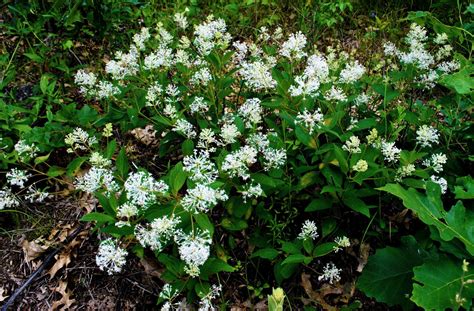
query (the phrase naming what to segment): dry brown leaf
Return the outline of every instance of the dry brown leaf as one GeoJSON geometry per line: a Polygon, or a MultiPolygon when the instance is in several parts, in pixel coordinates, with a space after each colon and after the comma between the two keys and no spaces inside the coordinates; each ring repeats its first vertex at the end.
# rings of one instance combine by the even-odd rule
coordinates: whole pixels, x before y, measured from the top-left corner
{"type": "Polygon", "coordinates": [[[148,275],[160,278],[163,271],[162,267],[161,269],[154,261],[151,261],[149,260],[145,257],[140,260],[141,265],[144,267],[145,273],[149,274],[148,275]]]}
{"type": "Polygon", "coordinates": [[[25,255],[25,259],[28,263],[37,258],[41,255],[48,249],[52,242],[46,241],[42,238],[39,238],[33,241],[24,240],[22,243],[22,248],[25,255]]]}
{"type": "Polygon", "coordinates": [[[67,266],[71,261],[71,255],[69,250],[62,252],[58,255],[56,257],[57,259],[55,263],[48,272],[49,276],[50,274],[50,279],[52,279],[54,277],[58,270],[59,270],[64,267],[68,267],[67,266]]]}
{"type": "Polygon", "coordinates": [[[59,281],[58,287],[55,288],[54,291],[60,293],[62,296],[60,300],[53,302],[53,303],[50,310],[53,311],[57,309],[58,309],[58,307],[62,306],[60,310],[65,310],[70,308],[75,301],[74,299],[71,299],[72,293],[72,291],[68,290],[67,287],[67,282],[63,281],[59,281]]]}
{"type": "Polygon", "coordinates": [[[142,143],[148,146],[149,145],[153,145],[158,143],[158,142],[156,138],[156,129],[155,131],[153,125],[148,125],[144,127],[146,128],[137,128],[131,131],[130,133],[138,140],[142,143]]]}
{"type": "Polygon", "coordinates": [[[369,255],[370,249],[370,245],[367,243],[362,243],[360,246],[358,259],[359,263],[357,268],[356,271],[361,273],[367,263],[369,255]]]}
{"type": "Polygon", "coordinates": [[[343,292],[341,288],[329,286],[327,283],[323,285],[320,290],[316,291],[313,290],[309,274],[301,273],[301,284],[304,289],[306,293],[310,298],[312,300],[321,306],[323,310],[333,311],[337,310],[337,308],[329,304],[325,301],[324,297],[330,294],[340,294],[343,292]]]}
{"type": "Polygon", "coordinates": [[[6,295],[6,290],[2,287],[0,287],[0,302],[2,302],[6,300],[6,298],[10,297],[7,295],[4,296],[5,293],[6,295]]]}

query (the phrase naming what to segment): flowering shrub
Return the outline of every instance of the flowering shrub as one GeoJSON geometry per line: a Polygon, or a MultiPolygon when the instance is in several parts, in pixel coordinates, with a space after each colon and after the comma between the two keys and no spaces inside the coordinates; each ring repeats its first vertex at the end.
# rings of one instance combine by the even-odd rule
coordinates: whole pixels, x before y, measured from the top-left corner
{"type": "MultiPolygon", "coordinates": [[[[402,45],[386,42],[384,59],[376,69],[366,67],[363,60],[332,49],[325,54],[317,50],[301,32],[285,35],[280,27],[271,33],[264,29],[255,40],[234,41],[224,21],[211,16],[192,29],[183,12],[174,17],[177,26],[170,29],[159,23],[155,29],[143,28],[134,37],[128,51],[118,51],[105,67],[104,78],[86,69],[77,71],[75,82],[84,96],[101,101],[104,112],[101,132],[92,127],[75,129],[64,138],[69,152],[77,156],[67,169],[72,173],[83,167],[87,171],[75,179],[74,188],[95,195],[101,208],[83,217],[84,221],[94,221],[107,238],[100,244],[96,260],[101,270],[111,274],[122,271],[130,251],[141,257],[152,252],[165,268],[162,278],[166,282],[159,300],[165,310],[180,306],[180,295],[187,294],[191,301],[199,297],[201,310],[212,309],[212,300],[218,297],[222,289],[214,284],[217,273],[238,271],[239,267],[230,259],[230,250],[238,247],[238,240],[249,238],[251,257],[270,261],[278,284],[293,276],[301,266],[315,267],[319,281],[334,284],[343,280],[341,262],[337,256],[358,243],[355,237],[366,235],[336,222],[345,214],[372,222],[377,217],[382,229],[387,227],[383,210],[393,198],[380,195],[386,192],[401,198],[406,207],[413,210],[423,222],[440,230],[438,235],[447,235],[442,226],[451,226],[452,213],[434,213],[431,204],[454,189],[443,173],[449,158],[445,146],[451,141],[451,135],[431,105],[424,101],[438,82],[448,85],[451,77],[466,64],[465,59],[453,53],[446,34],[428,35],[425,28],[413,23],[402,45]],[[153,163],[128,159],[126,146],[118,147],[121,141],[113,138],[113,130],[124,132],[151,124],[159,137],[153,163]],[[431,214],[427,217],[420,208],[424,203],[431,214]]],[[[15,147],[18,158],[27,163],[41,151],[21,140],[15,147]]],[[[7,175],[9,186],[23,188],[31,175],[14,167],[7,175]]],[[[470,255],[474,255],[473,238],[464,231],[450,232],[447,241],[457,238],[470,255]]],[[[18,202],[10,187],[0,191],[1,208],[16,206],[18,202]]],[[[381,296],[362,283],[361,290],[391,305],[398,303],[381,296]]],[[[464,292],[456,292],[458,306],[469,307],[464,292]]],[[[26,198],[44,199],[44,195],[30,187],[26,198]]],[[[453,213],[467,213],[461,202],[453,213]]],[[[422,306],[414,291],[412,300],[422,306]]]]}

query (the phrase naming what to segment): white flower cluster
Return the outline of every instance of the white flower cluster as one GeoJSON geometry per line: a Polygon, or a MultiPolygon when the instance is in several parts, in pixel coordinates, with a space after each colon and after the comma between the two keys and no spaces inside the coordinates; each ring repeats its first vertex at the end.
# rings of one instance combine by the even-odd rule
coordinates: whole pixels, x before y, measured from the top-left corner
{"type": "Polygon", "coordinates": [[[73,132],[66,135],[64,142],[71,147],[67,149],[67,153],[71,153],[77,150],[87,150],[93,145],[97,144],[97,138],[94,136],[90,136],[86,131],[78,127],[73,130],[73,132]]]}
{"type": "Polygon", "coordinates": [[[443,165],[447,163],[447,156],[444,154],[441,153],[437,154],[433,154],[430,158],[423,161],[423,165],[427,167],[431,167],[436,173],[439,173],[443,171],[443,165]]]}
{"type": "Polygon", "coordinates": [[[212,186],[203,184],[198,184],[194,188],[188,189],[186,195],[181,199],[181,204],[186,211],[197,214],[200,212],[206,213],[213,207],[218,204],[218,201],[226,201],[228,197],[224,190],[220,189],[214,189],[212,186]]]}
{"type": "Polygon", "coordinates": [[[20,202],[19,201],[15,195],[8,187],[4,187],[3,189],[0,189],[0,210],[2,210],[6,208],[9,208],[19,206],[20,202]]]}
{"type": "Polygon", "coordinates": [[[438,177],[434,175],[433,174],[430,178],[432,182],[436,183],[440,186],[441,190],[441,193],[444,194],[446,193],[448,186],[446,179],[445,179],[442,177],[438,177]]]}
{"type": "Polygon", "coordinates": [[[115,56],[115,60],[111,60],[106,64],[105,69],[106,73],[110,74],[114,80],[123,80],[127,76],[132,76],[136,74],[139,70],[139,66],[138,62],[139,56],[139,50],[135,45],[131,45],[128,53],[117,52],[115,56]]]}
{"type": "Polygon", "coordinates": [[[98,252],[96,256],[96,263],[102,271],[106,271],[110,275],[121,272],[122,268],[126,263],[126,257],[128,254],[128,252],[120,247],[112,239],[108,239],[101,242],[99,248],[98,252]]]}
{"type": "Polygon", "coordinates": [[[29,202],[32,203],[36,202],[39,203],[43,202],[49,195],[49,193],[44,190],[36,189],[34,185],[32,185],[28,188],[27,193],[24,198],[29,202]]]}
{"type": "Polygon", "coordinates": [[[351,136],[345,143],[342,147],[342,149],[347,151],[350,153],[361,153],[360,144],[360,139],[356,136],[351,136]]]}
{"type": "Polygon", "coordinates": [[[399,160],[401,150],[395,146],[395,142],[390,142],[382,141],[381,144],[381,150],[382,154],[384,157],[385,161],[390,162],[395,162],[399,160]]]}
{"type": "Polygon", "coordinates": [[[294,60],[298,60],[308,55],[303,51],[306,45],[307,41],[306,36],[302,32],[298,32],[298,33],[290,35],[287,41],[284,42],[279,52],[281,55],[287,58],[291,61],[294,60]]]}
{"type": "Polygon", "coordinates": [[[148,226],[144,227],[138,224],[135,229],[135,235],[137,239],[144,248],[149,246],[151,250],[160,252],[168,241],[172,239],[177,231],[177,226],[180,222],[179,218],[173,217],[163,216],[163,217],[155,219],[151,222],[148,226]]]}
{"type": "Polygon", "coordinates": [[[200,54],[205,56],[209,54],[215,47],[220,47],[224,48],[228,46],[231,39],[230,34],[226,32],[227,28],[225,21],[221,19],[214,20],[212,15],[207,18],[207,21],[199,25],[195,26],[194,34],[195,34],[194,44],[200,54]]]}
{"type": "Polygon", "coordinates": [[[17,186],[22,188],[24,187],[24,183],[28,181],[28,180],[31,176],[31,174],[28,174],[28,172],[24,170],[20,170],[16,168],[14,168],[7,172],[6,177],[9,184],[13,186],[17,186]]]}
{"type": "Polygon", "coordinates": [[[127,194],[127,198],[131,203],[141,207],[146,208],[151,204],[155,203],[157,194],[164,195],[168,191],[169,187],[165,182],[161,181],[157,181],[152,177],[150,173],[142,171],[138,171],[140,172],[131,173],[128,177],[124,184],[125,189],[127,194]]]}
{"type": "Polygon", "coordinates": [[[340,281],[340,272],[342,272],[342,269],[338,269],[333,263],[328,263],[324,266],[323,270],[323,274],[317,278],[319,279],[317,280],[324,281],[328,281],[331,285],[332,283],[340,281]]]}
{"type": "Polygon", "coordinates": [[[245,121],[245,125],[247,128],[251,128],[255,126],[259,123],[262,122],[262,114],[263,110],[261,106],[261,101],[257,98],[250,98],[252,99],[247,99],[244,104],[240,107],[239,108],[238,113],[242,116],[245,121]]]}
{"type": "Polygon", "coordinates": [[[294,97],[299,96],[306,96],[315,97],[320,93],[318,91],[321,83],[326,81],[328,77],[329,73],[329,67],[326,60],[323,56],[317,55],[312,55],[308,58],[306,67],[303,72],[303,74],[295,78],[296,85],[291,85],[289,89],[290,95],[294,97]]]}
{"type": "Polygon", "coordinates": [[[114,179],[113,172],[109,169],[96,167],[92,167],[84,176],[78,177],[76,178],[75,185],[76,189],[89,193],[93,193],[103,188],[109,193],[115,192],[119,190],[119,186],[114,179]]]}
{"type": "Polygon", "coordinates": [[[414,165],[415,164],[409,164],[403,166],[398,169],[397,170],[395,180],[396,181],[400,182],[402,179],[402,178],[406,177],[411,176],[416,169],[414,165]]]}
{"type": "Polygon", "coordinates": [[[257,162],[257,155],[258,151],[254,147],[248,146],[243,146],[237,150],[227,155],[222,165],[222,170],[228,173],[230,177],[239,177],[245,180],[250,179],[250,174],[248,168],[252,165],[257,162]]]}
{"type": "Polygon", "coordinates": [[[349,238],[348,238],[345,236],[341,237],[337,237],[334,241],[337,245],[333,247],[333,249],[335,253],[339,252],[343,248],[349,247],[351,244],[349,238]]]}
{"type": "Polygon", "coordinates": [[[213,311],[217,310],[212,304],[212,300],[216,299],[220,294],[222,291],[222,287],[221,285],[217,286],[218,285],[213,284],[210,291],[201,299],[199,303],[199,307],[198,311],[213,311]]]}
{"type": "Polygon", "coordinates": [[[199,113],[197,112],[203,113],[207,112],[209,110],[209,106],[208,105],[205,101],[203,97],[195,97],[193,101],[189,107],[191,113],[199,113]]]}
{"type": "Polygon", "coordinates": [[[367,171],[368,167],[368,164],[366,160],[360,159],[354,166],[353,164],[352,170],[359,172],[363,172],[367,171]]]}
{"type": "Polygon", "coordinates": [[[208,67],[203,67],[195,72],[191,78],[190,83],[195,86],[200,86],[204,87],[208,85],[208,84],[212,79],[212,75],[208,67]]]}
{"type": "Polygon", "coordinates": [[[275,88],[277,83],[273,78],[271,74],[271,70],[275,63],[270,62],[266,62],[262,60],[256,60],[252,62],[243,61],[240,65],[239,73],[242,78],[246,83],[249,88],[255,91],[258,91],[275,88]]]}
{"type": "Polygon", "coordinates": [[[299,239],[305,240],[309,239],[314,240],[319,237],[319,235],[317,231],[317,226],[315,222],[310,220],[307,220],[303,223],[300,234],[298,236],[299,239]]]}
{"type": "Polygon", "coordinates": [[[35,145],[36,144],[27,144],[25,140],[20,140],[15,144],[14,148],[18,155],[21,161],[26,161],[30,159],[34,158],[39,150],[35,145]]]}
{"type": "Polygon", "coordinates": [[[357,61],[356,61],[352,63],[347,63],[344,69],[340,72],[340,76],[339,81],[341,83],[353,83],[360,79],[364,74],[366,70],[364,66],[363,66],[357,61]]]}
{"type": "Polygon", "coordinates": [[[416,140],[418,144],[422,147],[431,147],[433,143],[434,144],[438,144],[439,136],[438,131],[434,128],[432,126],[422,125],[416,132],[417,135],[416,140]]]}
{"type": "Polygon", "coordinates": [[[216,180],[218,175],[218,172],[214,163],[211,162],[209,154],[206,150],[197,150],[197,148],[192,156],[185,156],[183,160],[183,171],[190,173],[190,179],[197,183],[201,183],[210,184],[216,180]]]}
{"type": "Polygon", "coordinates": [[[210,245],[212,242],[209,231],[202,231],[196,230],[195,232],[190,234],[186,234],[182,232],[176,234],[175,239],[178,245],[178,250],[180,257],[186,264],[185,270],[189,275],[193,277],[198,276],[200,272],[199,267],[203,265],[209,257],[210,253],[210,245]]]}
{"type": "Polygon", "coordinates": [[[185,119],[182,119],[182,118],[177,120],[174,126],[173,131],[175,131],[185,136],[190,139],[194,138],[197,134],[195,130],[193,125],[185,119]]]}
{"type": "Polygon", "coordinates": [[[299,112],[297,116],[296,117],[295,123],[298,124],[302,124],[308,131],[311,136],[314,133],[315,129],[319,127],[323,122],[324,120],[324,116],[321,112],[321,108],[317,108],[314,112],[310,113],[305,108],[303,112],[299,112]]]}

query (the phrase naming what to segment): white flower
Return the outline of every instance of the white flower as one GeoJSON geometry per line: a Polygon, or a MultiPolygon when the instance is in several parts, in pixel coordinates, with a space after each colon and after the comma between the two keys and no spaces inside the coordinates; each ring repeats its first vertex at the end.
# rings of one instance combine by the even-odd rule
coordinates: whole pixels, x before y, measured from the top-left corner
{"type": "Polygon", "coordinates": [[[269,146],[270,142],[267,136],[263,134],[258,132],[259,133],[254,133],[249,135],[246,141],[248,145],[249,145],[255,148],[260,152],[264,152],[269,146]]]}
{"type": "Polygon", "coordinates": [[[213,130],[209,128],[206,128],[201,131],[197,145],[197,149],[198,148],[204,149],[211,153],[216,151],[216,146],[219,146],[223,144],[217,139],[213,130]]]}
{"type": "Polygon", "coordinates": [[[100,168],[107,168],[111,166],[112,165],[112,161],[111,160],[104,157],[98,152],[92,152],[90,158],[89,157],[89,162],[94,166],[100,168]]]}
{"type": "Polygon", "coordinates": [[[354,101],[357,107],[363,104],[367,104],[371,98],[367,94],[363,93],[357,96],[354,101]]]}
{"type": "Polygon", "coordinates": [[[72,133],[67,134],[64,140],[66,144],[72,147],[67,150],[70,154],[71,153],[75,150],[86,150],[91,146],[95,144],[97,144],[97,138],[93,136],[91,136],[84,130],[78,127],[74,129],[72,133]]]}
{"type": "Polygon", "coordinates": [[[351,245],[350,242],[349,238],[348,238],[345,236],[341,237],[336,237],[334,241],[337,245],[333,247],[333,249],[336,253],[340,251],[343,248],[348,247],[351,245]]]}
{"type": "Polygon", "coordinates": [[[368,165],[367,161],[360,159],[362,160],[358,160],[358,161],[352,168],[352,170],[359,172],[363,172],[367,171],[368,167],[368,165]]]}
{"type": "Polygon", "coordinates": [[[135,231],[135,235],[137,239],[143,247],[150,247],[154,251],[162,251],[163,246],[176,234],[177,230],[177,226],[180,222],[179,218],[164,216],[163,217],[155,219],[146,227],[140,225],[136,226],[135,231]]]}
{"type": "Polygon", "coordinates": [[[382,141],[381,146],[381,151],[384,157],[385,161],[391,162],[395,162],[399,159],[401,150],[395,146],[395,142],[388,142],[382,141]]]}
{"type": "Polygon", "coordinates": [[[127,193],[127,199],[129,199],[132,204],[146,208],[148,204],[153,204],[156,199],[156,194],[158,193],[163,195],[167,192],[169,187],[162,181],[157,181],[147,172],[139,171],[141,172],[131,173],[125,182],[124,187],[127,193]]]}
{"type": "Polygon", "coordinates": [[[301,31],[295,34],[291,34],[287,41],[284,42],[279,52],[281,55],[287,58],[291,61],[298,60],[307,55],[303,50],[306,46],[307,40],[304,34],[301,31]]]}
{"type": "Polygon", "coordinates": [[[431,176],[431,181],[435,182],[436,183],[440,186],[441,190],[441,193],[444,194],[446,193],[448,186],[446,179],[445,179],[442,177],[438,177],[434,175],[431,176]]]}
{"type": "Polygon", "coordinates": [[[417,137],[416,136],[417,143],[421,145],[421,147],[431,147],[433,143],[434,144],[438,144],[439,136],[438,131],[434,128],[430,126],[424,125],[423,125],[416,131],[417,137]]]}
{"type": "Polygon", "coordinates": [[[298,238],[304,240],[308,239],[315,240],[319,235],[317,231],[317,227],[315,222],[310,220],[307,220],[303,223],[300,234],[299,233],[298,238]]]}
{"type": "Polygon", "coordinates": [[[385,42],[383,46],[384,50],[384,54],[388,56],[394,56],[398,54],[399,52],[395,45],[391,42],[385,42]]]}
{"type": "Polygon", "coordinates": [[[236,51],[234,55],[233,56],[233,61],[236,65],[237,64],[243,61],[245,58],[247,54],[248,50],[248,45],[244,42],[237,41],[233,43],[233,47],[234,47],[236,51]]]}
{"type": "Polygon", "coordinates": [[[6,208],[9,208],[19,206],[20,203],[15,195],[15,194],[12,193],[11,189],[4,187],[4,188],[0,190],[0,210],[2,210],[6,208]]]}
{"type": "Polygon", "coordinates": [[[125,203],[121,205],[120,205],[117,210],[117,217],[120,218],[130,218],[136,216],[138,213],[138,207],[133,204],[129,203],[125,203]]]}
{"type": "Polygon", "coordinates": [[[440,34],[438,33],[436,37],[433,41],[435,43],[439,45],[445,44],[448,40],[448,37],[446,33],[442,33],[440,34]]]}
{"type": "Polygon", "coordinates": [[[258,91],[266,89],[274,89],[277,83],[272,77],[271,72],[272,64],[267,64],[260,60],[257,60],[253,62],[245,62],[241,63],[241,67],[239,73],[251,90],[258,91]]]}
{"type": "Polygon", "coordinates": [[[175,125],[174,126],[173,131],[179,132],[180,133],[187,137],[189,139],[196,137],[197,134],[196,133],[192,124],[186,120],[184,119],[178,119],[175,125]]]}
{"type": "Polygon", "coordinates": [[[257,150],[253,147],[245,146],[227,155],[222,165],[222,170],[228,173],[230,177],[240,177],[246,181],[250,176],[248,170],[248,166],[254,164],[257,160],[257,150]]]}
{"type": "Polygon", "coordinates": [[[227,26],[224,20],[222,19],[213,20],[211,15],[207,20],[207,21],[195,27],[194,35],[195,34],[194,44],[200,54],[205,56],[209,54],[215,46],[222,47],[227,47],[231,39],[231,37],[226,31],[227,26]]]}
{"type": "Polygon", "coordinates": [[[320,86],[320,82],[318,79],[314,78],[309,78],[303,75],[304,76],[299,76],[295,78],[296,85],[291,85],[289,89],[290,94],[292,97],[301,96],[307,96],[314,97],[318,95],[319,93],[318,91],[320,86]]]}
{"type": "Polygon", "coordinates": [[[321,125],[324,119],[324,115],[321,112],[320,108],[317,108],[314,112],[310,113],[306,109],[301,113],[300,111],[296,117],[295,123],[297,124],[301,124],[308,130],[310,135],[312,135],[313,134],[315,129],[319,127],[320,123],[321,125]]]}
{"type": "Polygon", "coordinates": [[[246,200],[253,197],[254,198],[259,197],[263,195],[263,191],[259,183],[255,184],[248,184],[242,192],[241,191],[244,202],[246,202],[246,200]]]}
{"type": "Polygon", "coordinates": [[[151,37],[149,31],[149,29],[145,27],[142,27],[140,33],[136,33],[133,37],[133,41],[136,46],[139,50],[144,50],[145,48],[145,42],[151,37]]]}
{"type": "Polygon", "coordinates": [[[105,69],[106,73],[111,74],[114,80],[123,80],[127,75],[133,76],[138,72],[139,68],[138,62],[139,52],[136,46],[132,45],[128,53],[117,52],[115,56],[115,60],[112,60],[107,63],[105,69]]]}
{"type": "MultiPolygon", "coordinates": [[[[168,104],[170,103],[166,104],[163,110],[163,114],[174,120],[175,119],[178,117],[177,112],[177,111],[176,107],[172,104],[168,104]]],[[[193,130],[189,133],[192,135],[193,130]]]]}
{"type": "Polygon", "coordinates": [[[323,82],[328,78],[329,74],[329,66],[326,59],[321,55],[312,55],[308,58],[307,63],[307,65],[303,73],[303,76],[307,77],[309,79],[316,79],[321,82],[323,82]]]}
{"type": "Polygon", "coordinates": [[[338,88],[339,87],[332,86],[332,87],[329,91],[328,90],[324,96],[326,100],[345,101],[347,98],[342,89],[338,88]]]}
{"type": "Polygon", "coordinates": [[[414,165],[413,164],[409,164],[404,166],[403,166],[398,169],[396,175],[395,179],[396,181],[400,181],[405,177],[411,176],[415,170],[416,170],[414,165]]]}
{"type": "Polygon", "coordinates": [[[239,114],[243,117],[245,121],[245,125],[247,128],[251,128],[256,125],[262,121],[262,114],[263,110],[260,104],[262,102],[257,98],[250,98],[252,99],[247,99],[243,105],[238,109],[239,114]]]}
{"type": "Polygon", "coordinates": [[[177,26],[180,28],[184,30],[187,28],[188,24],[188,22],[186,17],[183,11],[179,13],[175,13],[174,18],[174,20],[177,26]]]}
{"type": "Polygon", "coordinates": [[[438,173],[442,172],[443,170],[443,165],[447,163],[447,158],[445,154],[440,153],[438,154],[433,154],[431,158],[432,159],[427,159],[422,163],[427,167],[432,167],[435,172],[438,173]]]}
{"type": "Polygon", "coordinates": [[[34,158],[39,150],[35,145],[36,144],[27,144],[25,140],[20,140],[15,144],[14,148],[16,152],[17,150],[18,155],[22,161],[25,161],[29,159],[34,158]]]}
{"type": "Polygon", "coordinates": [[[361,152],[360,145],[360,139],[356,136],[351,136],[345,143],[342,147],[342,149],[347,151],[350,153],[359,153],[361,152]]]}
{"type": "Polygon", "coordinates": [[[419,76],[415,81],[420,84],[425,88],[423,89],[431,89],[435,87],[435,83],[439,77],[439,76],[435,70],[429,70],[428,72],[419,76]]]}
{"type": "Polygon", "coordinates": [[[161,85],[157,82],[155,82],[148,88],[146,98],[146,106],[157,106],[160,102],[160,97],[163,93],[163,89],[161,85]]]}
{"type": "Polygon", "coordinates": [[[183,160],[183,171],[190,173],[190,179],[195,182],[198,183],[210,184],[216,180],[218,175],[218,172],[215,166],[211,161],[208,152],[204,150],[194,150],[194,154],[191,156],[185,156],[183,160]]]}
{"type": "Polygon", "coordinates": [[[340,76],[339,81],[341,83],[353,83],[360,79],[364,74],[366,70],[364,66],[360,65],[358,61],[356,61],[352,63],[347,63],[344,69],[340,72],[340,76]]]}
{"type": "Polygon", "coordinates": [[[210,237],[210,233],[207,231],[202,232],[197,232],[194,234],[186,234],[182,233],[175,236],[175,239],[178,244],[178,250],[180,257],[186,264],[185,270],[189,275],[193,277],[198,276],[200,272],[199,267],[203,265],[207,260],[210,254],[210,245],[212,241],[210,237]]]}
{"type": "Polygon", "coordinates": [[[460,66],[459,62],[455,61],[446,61],[441,63],[440,63],[437,68],[437,70],[441,71],[443,73],[448,74],[452,72],[457,71],[460,67],[460,66]]]}
{"type": "Polygon", "coordinates": [[[199,85],[205,87],[212,80],[212,76],[210,71],[208,67],[203,67],[194,73],[194,74],[191,78],[190,83],[193,85],[199,85]]]}
{"type": "Polygon", "coordinates": [[[85,71],[81,69],[76,72],[74,81],[80,88],[80,92],[84,94],[93,95],[95,95],[95,87],[97,82],[97,78],[95,74],[93,73],[88,73],[85,71]]]}
{"type": "Polygon", "coordinates": [[[162,46],[156,50],[145,57],[144,62],[144,69],[149,70],[156,69],[161,67],[168,68],[172,66],[173,64],[173,56],[172,49],[162,46]]]}
{"type": "Polygon", "coordinates": [[[286,152],[284,149],[267,148],[262,151],[265,162],[264,163],[264,169],[267,171],[271,169],[278,168],[282,167],[286,162],[287,157],[286,152]]]}
{"type": "Polygon", "coordinates": [[[340,273],[342,270],[337,268],[333,263],[327,263],[323,269],[323,275],[319,276],[317,280],[329,281],[330,284],[334,284],[332,283],[340,281],[340,273]]]}
{"type": "Polygon", "coordinates": [[[201,299],[199,303],[199,307],[198,311],[216,311],[216,309],[212,304],[212,300],[217,298],[220,294],[222,290],[222,286],[221,285],[217,286],[218,285],[213,284],[209,293],[207,294],[201,299]]]}
{"type": "Polygon", "coordinates": [[[100,81],[97,87],[97,98],[100,99],[107,98],[121,93],[120,89],[112,84],[111,82],[105,81],[100,81]]]}
{"type": "Polygon", "coordinates": [[[235,142],[236,142],[236,138],[240,136],[240,133],[237,127],[234,123],[226,122],[221,128],[221,133],[220,135],[225,143],[227,144],[231,144],[235,142]]]}
{"type": "Polygon", "coordinates": [[[226,201],[228,198],[224,190],[215,189],[203,184],[197,184],[196,188],[188,189],[187,194],[181,199],[181,204],[186,211],[197,214],[200,212],[207,212],[216,205],[218,204],[218,201],[226,201]]]}
{"type": "Polygon", "coordinates": [[[44,201],[49,195],[49,193],[44,190],[41,190],[37,189],[32,185],[28,188],[27,193],[27,195],[25,195],[25,200],[27,200],[31,203],[38,202],[36,203],[40,203],[44,201]]]}
{"type": "Polygon", "coordinates": [[[104,187],[107,192],[116,192],[119,188],[117,184],[114,179],[113,172],[108,169],[96,167],[92,167],[85,175],[76,179],[75,186],[77,189],[88,193],[93,193],[104,187]]]}
{"type": "Polygon", "coordinates": [[[209,107],[207,103],[205,102],[203,97],[195,97],[191,105],[190,106],[190,112],[193,113],[198,113],[196,112],[204,113],[208,111],[209,109],[209,107]]]}
{"type": "Polygon", "coordinates": [[[29,177],[31,177],[31,174],[27,174],[27,170],[20,170],[16,168],[14,168],[7,172],[6,177],[9,184],[13,186],[17,186],[22,188],[24,187],[24,183],[28,181],[29,177]]]}
{"type": "Polygon", "coordinates": [[[124,249],[120,248],[112,239],[108,239],[101,242],[98,252],[96,256],[96,263],[102,271],[106,271],[110,275],[121,272],[122,268],[126,263],[126,257],[129,253],[124,249]]]}

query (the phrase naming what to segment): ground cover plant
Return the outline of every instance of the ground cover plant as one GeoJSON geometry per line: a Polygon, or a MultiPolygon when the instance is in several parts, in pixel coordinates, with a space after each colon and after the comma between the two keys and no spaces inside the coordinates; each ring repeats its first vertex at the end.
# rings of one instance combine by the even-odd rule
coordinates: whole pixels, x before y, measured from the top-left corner
{"type": "MultiPolygon", "coordinates": [[[[34,62],[32,71],[39,82],[37,86],[17,87],[13,81],[21,75],[13,61],[22,41],[3,60],[1,111],[2,125],[1,167],[4,171],[0,196],[0,220],[24,227],[31,219],[24,207],[72,197],[83,204],[79,229],[55,227],[22,239],[26,262],[39,264],[42,254],[62,243],[66,248],[57,251],[56,262],[48,272],[51,278],[62,272],[52,309],[76,307],[68,287],[68,267],[87,236],[94,238],[88,258],[102,278],[114,278],[134,269],[144,270],[156,280],[149,290],[158,309],[220,310],[233,308],[326,310],[379,309],[471,309],[474,295],[474,274],[470,264],[474,255],[473,180],[470,175],[472,138],[472,24],[473,6],[458,1],[455,5],[441,1],[428,11],[408,11],[401,5],[403,17],[379,17],[376,10],[366,13],[368,22],[354,14],[370,8],[368,4],[343,0],[288,4],[269,1],[171,4],[107,2],[115,14],[91,3],[70,2],[68,14],[61,14],[62,3],[49,8],[47,14],[31,17],[29,12],[45,10],[43,3],[33,7],[9,6],[14,18],[4,33],[21,34],[29,46],[22,54],[34,62]],[[38,35],[46,25],[52,30],[47,39],[54,41],[62,31],[66,36],[59,46],[66,57],[48,57],[53,52],[38,35]],[[85,39],[73,39],[76,34],[105,36],[95,49],[101,60],[80,49],[85,39]],[[344,40],[346,35],[338,29],[346,20],[351,25],[370,24],[355,41],[344,40]],[[128,36],[121,35],[122,23],[142,19],[142,26],[127,29],[128,36]],[[449,13],[441,16],[436,11],[448,8],[449,13]],[[29,42],[36,39],[40,49],[29,42]]],[[[13,293],[0,286],[0,297],[4,302],[13,293]]]]}

